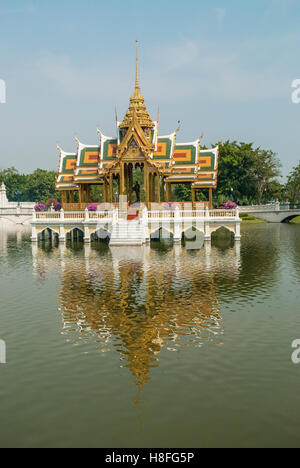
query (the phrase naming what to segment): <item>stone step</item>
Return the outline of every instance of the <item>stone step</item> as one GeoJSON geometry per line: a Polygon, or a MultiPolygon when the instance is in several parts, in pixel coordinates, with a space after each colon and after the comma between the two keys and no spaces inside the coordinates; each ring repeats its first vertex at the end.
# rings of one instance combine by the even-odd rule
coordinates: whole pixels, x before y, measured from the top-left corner
{"type": "Polygon", "coordinates": [[[136,220],[129,221],[124,219],[119,219],[118,223],[113,227],[112,233],[110,241],[110,245],[141,245],[145,242],[144,235],[144,229],[140,222],[136,220]]]}

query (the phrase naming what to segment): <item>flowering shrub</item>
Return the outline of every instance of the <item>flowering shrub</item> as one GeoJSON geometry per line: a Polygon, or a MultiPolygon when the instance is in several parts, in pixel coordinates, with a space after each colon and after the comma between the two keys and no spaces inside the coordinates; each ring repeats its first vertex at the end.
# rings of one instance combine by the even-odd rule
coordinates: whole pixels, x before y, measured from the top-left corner
{"type": "Polygon", "coordinates": [[[45,211],[46,207],[44,204],[40,203],[36,205],[35,206],[34,208],[35,212],[41,212],[45,211]]]}
{"type": "Polygon", "coordinates": [[[91,212],[96,212],[98,210],[98,206],[96,204],[92,204],[88,206],[88,211],[91,212]]]}
{"type": "Polygon", "coordinates": [[[53,205],[54,206],[58,203],[56,199],[54,198],[50,198],[48,201],[48,206],[51,207],[53,205]]]}
{"type": "Polygon", "coordinates": [[[164,205],[164,209],[167,210],[175,210],[176,206],[174,203],[170,202],[165,202],[164,205]]]}
{"type": "Polygon", "coordinates": [[[57,212],[61,211],[62,207],[63,206],[59,203],[55,203],[57,204],[54,204],[54,210],[57,212]]]}
{"type": "Polygon", "coordinates": [[[236,203],[229,200],[229,201],[226,202],[222,208],[229,210],[230,209],[236,209],[238,205],[236,203]]]}

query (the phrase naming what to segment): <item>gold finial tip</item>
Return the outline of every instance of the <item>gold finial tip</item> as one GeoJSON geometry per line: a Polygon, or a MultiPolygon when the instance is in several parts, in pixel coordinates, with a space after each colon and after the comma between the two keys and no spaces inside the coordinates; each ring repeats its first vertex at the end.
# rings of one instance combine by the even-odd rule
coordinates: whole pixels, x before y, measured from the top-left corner
{"type": "Polygon", "coordinates": [[[136,40],[136,76],[135,89],[138,90],[139,90],[139,81],[138,64],[138,40],[136,40]]]}

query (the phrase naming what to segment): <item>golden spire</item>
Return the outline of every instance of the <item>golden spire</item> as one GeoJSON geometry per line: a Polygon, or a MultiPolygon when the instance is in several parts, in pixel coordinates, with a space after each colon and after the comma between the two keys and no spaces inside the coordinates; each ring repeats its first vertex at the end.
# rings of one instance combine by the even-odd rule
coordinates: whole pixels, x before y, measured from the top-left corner
{"type": "Polygon", "coordinates": [[[136,40],[136,72],[135,89],[135,96],[137,93],[140,94],[139,78],[138,65],[138,40],[136,40]]]}
{"type": "Polygon", "coordinates": [[[137,120],[141,127],[146,128],[154,128],[154,124],[145,105],[144,98],[141,93],[139,82],[138,53],[138,40],[136,40],[136,70],[135,85],[134,92],[130,99],[129,108],[124,118],[122,123],[120,124],[120,128],[125,128],[130,126],[134,116],[137,120]]]}

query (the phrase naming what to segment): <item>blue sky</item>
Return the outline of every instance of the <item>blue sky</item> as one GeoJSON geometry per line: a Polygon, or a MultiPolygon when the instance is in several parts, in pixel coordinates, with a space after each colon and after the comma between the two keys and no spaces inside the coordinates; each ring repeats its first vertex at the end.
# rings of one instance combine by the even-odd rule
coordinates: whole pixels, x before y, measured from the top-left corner
{"type": "Polygon", "coordinates": [[[176,128],[179,118],[183,124],[177,140],[184,141],[194,140],[204,131],[203,143],[207,145],[222,140],[253,141],[258,146],[277,152],[282,162],[285,175],[300,161],[300,105],[293,104],[291,98],[291,82],[300,77],[299,53],[300,49],[300,2],[296,0],[209,1],[179,0],[126,1],[78,0],[0,0],[0,79],[5,80],[7,88],[7,104],[0,104],[0,168],[13,165],[22,171],[28,172],[38,167],[56,170],[58,162],[56,141],[67,151],[76,151],[75,132],[83,143],[98,144],[96,125],[100,126],[105,135],[115,136],[115,105],[121,120],[127,108],[129,97],[133,89],[135,68],[135,38],[140,40],[140,82],[151,116],[155,118],[160,105],[160,134],[170,133],[176,128]]]}

